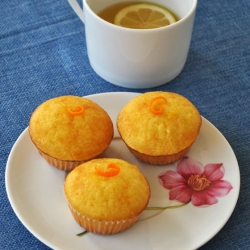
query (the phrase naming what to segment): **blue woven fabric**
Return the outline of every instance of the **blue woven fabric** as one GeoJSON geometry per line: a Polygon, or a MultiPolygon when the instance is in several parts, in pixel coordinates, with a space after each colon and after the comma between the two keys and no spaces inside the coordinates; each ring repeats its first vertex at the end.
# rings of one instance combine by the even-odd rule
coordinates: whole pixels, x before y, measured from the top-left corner
{"type": "Polygon", "coordinates": [[[145,92],[151,90],[161,90],[177,92],[189,98],[198,108],[203,116],[213,123],[229,141],[236,155],[240,167],[241,177],[241,189],[239,199],[234,212],[229,220],[219,233],[200,249],[204,250],[217,249],[223,250],[250,249],[250,201],[249,197],[250,183],[250,130],[250,10],[250,0],[231,0],[223,1],[217,0],[199,1],[197,11],[190,50],[185,68],[179,76],[168,84],[155,88],[142,90],[122,88],[108,83],[95,74],[91,68],[87,56],[84,32],[84,26],[68,4],[67,0],[21,0],[1,0],[0,6],[0,138],[0,249],[17,249],[21,250],[34,249],[49,249],[26,229],[16,216],[8,200],[5,188],[5,169],[8,156],[14,143],[22,131],[27,127],[30,115],[35,108],[44,101],[55,96],[71,94],[81,96],[98,93],[123,91],[138,92],[145,92]]]}

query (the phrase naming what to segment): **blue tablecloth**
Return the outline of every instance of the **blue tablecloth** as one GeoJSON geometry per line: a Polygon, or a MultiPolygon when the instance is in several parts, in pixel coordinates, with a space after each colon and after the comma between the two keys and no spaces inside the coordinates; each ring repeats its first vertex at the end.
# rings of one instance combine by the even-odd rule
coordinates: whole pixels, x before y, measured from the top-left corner
{"type": "Polygon", "coordinates": [[[244,0],[200,0],[198,4],[190,50],[184,70],[177,78],[162,86],[151,89],[126,89],[110,84],[99,77],[91,68],[87,56],[84,32],[84,26],[68,4],[67,0],[46,0],[42,1],[34,0],[1,0],[0,6],[0,118],[0,249],[50,249],[37,239],[24,227],[15,214],[8,200],[5,187],[5,169],[8,156],[13,145],[22,131],[27,127],[30,116],[36,106],[49,98],[69,94],[83,96],[96,93],[126,91],[143,93],[152,90],[160,90],[176,92],[188,97],[198,108],[201,114],[216,126],[226,138],[234,150],[239,164],[241,175],[241,189],[237,205],[230,219],[218,234],[199,249],[218,249],[223,250],[250,249],[250,132],[250,0],[244,0]]]}

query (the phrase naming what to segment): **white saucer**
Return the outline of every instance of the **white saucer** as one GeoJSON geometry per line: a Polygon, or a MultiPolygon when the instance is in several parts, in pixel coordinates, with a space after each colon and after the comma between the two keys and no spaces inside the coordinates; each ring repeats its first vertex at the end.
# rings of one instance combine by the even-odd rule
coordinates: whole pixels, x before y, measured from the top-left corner
{"type": "MultiPolygon", "coordinates": [[[[116,249],[122,250],[133,249],[154,250],[158,249],[185,250],[196,249],[211,239],[225,224],[233,212],[238,198],[240,187],[240,177],[238,164],[233,151],[226,139],[210,122],[203,118],[203,123],[197,140],[187,155],[204,165],[211,163],[223,163],[225,170],[223,180],[230,182],[233,188],[227,195],[218,198],[218,203],[207,207],[196,207],[190,203],[182,207],[160,211],[145,211],[137,223],[127,230],[119,234],[102,236],[88,233],[80,237],[75,235],[84,231],[74,220],[67,206],[63,193],[63,186],[66,173],[48,165],[35,148],[30,139],[27,128],[19,137],[11,150],[6,167],[6,187],[9,200],[13,209],[20,220],[29,231],[42,242],[53,249],[72,249],[76,250],[81,249],[105,249],[109,250],[116,249]]],[[[177,163],[161,166],[153,166],[139,162],[127,149],[124,144],[119,138],[115,128],[115,138],[110,146],[102,156],[107,157],[121,158],[137,165],[149,181],[152,193],[148,207],[177,205],[174,201],[169,201],[168,197],[169,191],[159,184],[158,175],[167,170],[176,170],[177,163]]],[[[92,95],[87,97],[102,106],[109,114],[115,126],[118,113],[127,102],[138,94],[118,92],[92,95]]]]}

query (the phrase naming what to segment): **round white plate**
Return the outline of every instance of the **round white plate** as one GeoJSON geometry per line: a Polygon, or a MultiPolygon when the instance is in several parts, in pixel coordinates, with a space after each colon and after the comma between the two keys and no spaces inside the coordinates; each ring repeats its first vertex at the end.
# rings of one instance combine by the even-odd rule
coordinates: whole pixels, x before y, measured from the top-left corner
{"type": "MultiPolygon", "coordinates": [[[[196,249],[211,239],[224,225],[232,214],[238,198],[240,186],[240,178],[239,169],[236,158],[232,149],[227,141],[223,136],[210,122],[203,118],[203,122],[199,136],[187,156],[205,165],[211,163],[223,163],[225,170],[223,180],[230,182],[233,188],[227,195],[218,198],[218,203],[207,207],[196,207],[191,203],[181,207],[159,211],[144,211],[138,222],[130,228],[119,234],[102,236],[88,233],[80,237],[75,235],[84,231],[74,220],[67,206],[63,192],[63,187],[66,173],[47,164],[37,151],[31,141],[27,129],[19,137],[11,150],[6,167],[6,187],[9,200],[18,218],[32,234],[49,247],[62,250],[71,249],[89,249],[93,250],[97,249],[108,250],[117,249],[121,250],[134,249],[153,250],[160,249],[183,250],[196,249]]],[[[159,184],[158,175],[168,170],[176,170],[177,163],[161,166],[153,166],[139,162],[127,149],[118,136],[115,124],[118,113],[127,102],[138,94],[118,92],[92,95],[87,97],[102,106],[109,114],[113,121],[115,130],[115,137],[110,146],[103,155],[103,157],[121,158],[137,165],[149,181],[151,188],[151,197],[148,207],[177,205],[168,200],[169,191],[159,184]]]]}

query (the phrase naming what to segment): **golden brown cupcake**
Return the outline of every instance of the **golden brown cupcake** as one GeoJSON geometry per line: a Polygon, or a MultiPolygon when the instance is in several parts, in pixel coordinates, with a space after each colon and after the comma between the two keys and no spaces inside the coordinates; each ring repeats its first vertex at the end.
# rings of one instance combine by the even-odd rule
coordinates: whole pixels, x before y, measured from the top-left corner
{"type": "Polygon", "coordinates": [[[122,231],[133,225],[147,205],[150,197],[150,188],[146,179],[139,170],[138,167],[127,162],[119,159],[100,158],[89,161],[82,164],[69,173],[65,181],[64,188],[65,195],[71,212],[77,223],[88,231],[99,234],[114,234],[122,231]]]}
{"type": "Polygon", "coordinates": [[[196,139],[199,133],[202,121],[201,117],[196,107],[186,98],[176,93],[158,91],[156,92],[147,92],[136,97],[126,104],[119,114],[117,120],[117,126],[119,134],[129,149],[139,160],[152,164],[167,164],[178,160],[187,153],[196,139]]]}
{"type": "Polygon", "coordinates": [[[63,170],[70,171],[78,165],[103,153],[110,144],[112,140],[114,131],[112,122],[108,114],[99,105],[88,99],[75,96],[63,96],[51,99],[41,104],[33,113],[30,119],[29,129],[30,137],[40,153],[46,160],[51,165],[63,170]]]}

